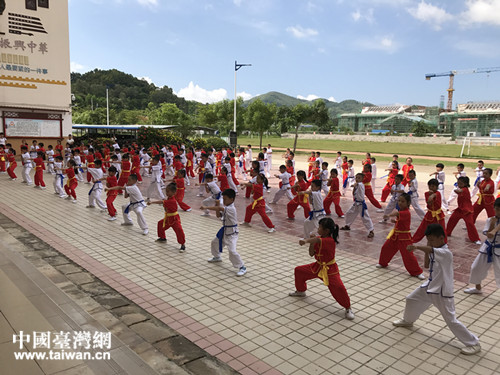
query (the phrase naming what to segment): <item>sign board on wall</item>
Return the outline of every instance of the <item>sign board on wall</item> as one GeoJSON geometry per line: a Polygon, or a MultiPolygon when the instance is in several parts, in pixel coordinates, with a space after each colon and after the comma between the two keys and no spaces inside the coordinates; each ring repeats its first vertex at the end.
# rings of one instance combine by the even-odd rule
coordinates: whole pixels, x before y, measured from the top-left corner
{"type": "Polygon", "coordinates": [[[5,0],[5,9],[0,9],[0,106],[45,109],[52,109],[62,111],[69,111],[71,101],[70,78],[69,43],[68,18],[68,0],[5,0]]]}
{"type": "Polygon", "coordinates": [[[9,118],[5,118],[5,133],[6,137],[17,137],[36,138],[40,137],[53,138],[61,138],[61,120],[30,119],[9,118]]]}

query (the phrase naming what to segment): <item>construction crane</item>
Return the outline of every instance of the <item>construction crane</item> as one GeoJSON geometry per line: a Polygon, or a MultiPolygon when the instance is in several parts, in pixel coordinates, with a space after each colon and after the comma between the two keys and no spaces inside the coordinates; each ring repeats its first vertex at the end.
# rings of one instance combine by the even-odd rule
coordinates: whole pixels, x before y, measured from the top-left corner
{"type": "Polygon", "coordinates": [[[482,68],[463,70],[453,70],[448,72],[440,73],[433,73],[425,75],[426,80],[430,80],[431,78],[438,77],[449,76],[449,88],[447,89],[448,93],[447,111],[450,112],[452,111],[453,92],[455,91],[453,87],[455,75],[463,74],[482,73],[488,73],[500,71],[500,67],[495,67],[491,68],[482,68]]]}

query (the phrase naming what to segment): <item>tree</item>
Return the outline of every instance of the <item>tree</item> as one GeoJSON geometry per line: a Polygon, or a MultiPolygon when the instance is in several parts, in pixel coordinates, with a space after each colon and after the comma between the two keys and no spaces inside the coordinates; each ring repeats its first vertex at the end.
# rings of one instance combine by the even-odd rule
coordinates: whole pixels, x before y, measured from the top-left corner
{"type": "Polygon", "coordinates": [[[250,104],[247,108],[245,115],[245,123],[248,128],[254,131],[259,133],[260,141],[260,150],[262,147],[262,141],[263,133],[269,130],[271,125],[274,121],[275,115],[271,108],[271,106],[267,105],[259,99],[257,99],[250,104]]]}
{"type": "Polygon", "coordinates": [[[311,110],[312,107],[308,105],[302,104],[297,104],[297,105],[293,107],[292,111],[293,117],[295,124],[294,123],[295,129],[295,137],[294,142],[293,151],[295,154],[298,137],[298,131],[301,124],[309,119],[310,119],[312,111],[311,110]]]}
{"type": "Polygon", "coordinates": [[[314,101],[311,110],[311,119],[314,124],[317,125],[320,131],[325,131],[330,130],[329,125],[329,119],[328,110],[325,102],[322,98],[314,101]]]}
{"type": "Polygon", "coordinates": [[[179,125],[184,114],[175,104],[171,103],[162,103],[158,108],[150,109],[149,118],[151,123],[157,125],[179,125]]]}

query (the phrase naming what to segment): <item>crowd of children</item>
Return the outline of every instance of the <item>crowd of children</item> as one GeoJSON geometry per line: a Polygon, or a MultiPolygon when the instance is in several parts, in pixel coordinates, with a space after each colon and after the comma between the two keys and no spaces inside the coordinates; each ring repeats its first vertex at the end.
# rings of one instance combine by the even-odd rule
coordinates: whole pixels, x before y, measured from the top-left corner
{"type": "MultiPolygon", "coordinates": [[[[338,152],[332,170],[319,152],[312,152],[308,160],[308,170],[295,170],[294,153],[288,150],[285,155],[285,163],[279,166],[279,186],[270,203],[277,204],[286,197],[287,218],[294,222],[296,209],[302,207],[304,216],[302,245],[309,244],[309,255],[315,257],[317,262],[295,268],[296,291],[290,296],[305,296],[306,280],[319,277],[328,286],[333,296],[345,309],[346,318],[355,319],[348,294],[340,278],[335,259],[335,249],[340,230],[349,231],[359,215],[371,239],[376,235],[366,200],[383,214],[381,225],[394,218],[395,225],[381,249],[377,268],[385,268],[398,251],[401,255],[404,265],[411,276],[426,279],[412,250],[422,250],[431,268],[429,280],[407,298],[407,309],[403,319],[393,323],[397,326],[410,326],[430,304],[436,305],[455,334],[466,346],[462,353],[473,354],[480,350],[477,338],[469,332],[455,319],[453,303],[445,302],[453,293],[450,253],[446,244],[459,220],[464,220],[470,242],[482,245],[472,267],[470,281],[475,286],[465,291],[471,294],[481,293],[481,283],[492,264],[494,268],[497,284],[500,288],[500,243],[496,241],[500,226],[500,198],[494,199],[498,181],[492,181],[493,170],[478,161],[473,189],[461,163],[453,174],[457,181],[452,192],[446,199],[444,185],[445,179],[444,164],[438,163],[427,184],[428,189],[424,194],[427,213],[420,207],[417,174],[410,157],[401,168],[396,154],[386,170],[387,179],[378,201],[375,195],[377,175],[376,159],[368,153],[362,163],[362,172],[355,173],[354,161],[338,152]],[[475,225],[477,217],[485,209],[488,218],[483,234],[488,238],[482,243],[475,225]],[[340,201],[352,189],[353,200],[345,214],[340,201]],[[411,206],[421,222],[415,233],[411,233],[411,206]],[[331,204],[338,219],[345,218],[345,226],[339,227],[331,217],[331,204]],[[429,246],[415,246],[426,236],[429,246]],[[452,213],[449,208],[456,199],[458,206],[452,213]],[[442,296],[426,297],[421,290],[442,296]],[[478,198],[473,204],[472,199],[477,192],[478,198]],[[437,287],[438,269],[441,278],[437,287]],[[446,225],[446,214],[451,215],[446,225]],[[388,200],[384,208],[380,204],[388,200]],[[417,303],[422,307],[414,310],[417,303]]],[[[232,265],[238,269],[237,275],[242,276],[248,271],[237,250],[238,226],[249,226],[253,215],[257,212],[271,234],[277,230],[268,214],[273,212],[266,202],[266,193],[270,192],[268,181],[272,171],[272,150],[270,144],[254,157],[251,145],[237,149],[237,154],[230,148],[215,149],[211,147],[201,150],[183,145],[154,145],[148,149],[133,143],[120,147],[110,142],[100,146],[69,144],[64,149],[60,141],[46,151],[43,144],[33,141],[31,145],[21,142],[22,183],[46,190],[45,175],[53,175],[54,194],[77,203],[76,187],[85,180],[90,186],[87,208],[97,208],[108,213],[108,221],[117,220],[117,211],[114,205],[115,198],[122,193],[130,201],[122,205],[123,226],[133,225],[130,210],[136,214],[138,224],[144,235],[150,233],[142,210],[153,204],[163,204],[164,216],[157,224],[158,243],[166,242],[166,232],[170,227],[174,231],[182,253],[186,250],[186,240],[177,207],[187,212],[193,210],[184,201],[185,189],[191,185],[190,180],[198,173],[198,197],[210,196],[201,203],[202,216],[209,216],[213,210],[223,225],[212,242],[210,263],[221,262],[223,247],[227,248],[232,265]],[[244,221],[239,224],[235,204],[239,188],[245,190],[245,197],[254,199],[246,208],[244,221]],[[144,181],[150,183],[143,193],[138,186],[144,181]],[[33,181],[30,175],[34,167],[33,181]],[[240,184],[238,177],[246,181],[240,184]],[[102,200],[103,191],[107,197],[102,200]]],[[[16,181],[16,152],[9,143],[0,144],[0,173],[8,173],[10,179],[16,181]]]]}

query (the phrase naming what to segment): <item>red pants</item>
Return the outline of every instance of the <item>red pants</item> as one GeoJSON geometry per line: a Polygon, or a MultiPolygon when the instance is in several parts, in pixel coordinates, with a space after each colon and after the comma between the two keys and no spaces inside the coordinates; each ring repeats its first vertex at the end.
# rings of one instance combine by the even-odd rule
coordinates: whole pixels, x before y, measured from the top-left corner
{"type": "Polygon", "coordinates": [[[193,171],[193,167],[192,165],[186,168],[186,175],[189,177],[195,177],[194,170],[193,171]]]}
{"type": "Polygon", "coordinates": [[[303,194],[302,196],[298,196],[292,200],[288,202],[287,207],[288,218],[293,218],[295,217],[294,213],[299,205],[303,207],[304,215],[305,219],[309,217],[310,207],[308,201],[304,203],[303,194]]]}
{"type": "Polygon", "coordinates": [[[114,194],[110,195],[109,194],[107,198],[106,199],[106,203],[109,215],[112,217],[115,217],[117,212],[113,204],[114,200],[116,199],[116,195],[114,194]]]}
{"type": "Polygon", "coordinates": [[[397,252],[399,251],[401,255],[406,269],[410,275],[415,276],[422,274],[422,270],[418,263],[418,261],[413,252],[409,252],[406,247],[413,244],[412,239],[406,239],[398,240],[388,239],[382,247],[381,252],[379,258],[379,264],[384,267],[386,267],[397,252]]]}
{"type": "MultiPolygon", "coordinates": [[[[119,178],[118,182],[118,186],[124,186],[126,185],[128,181],[128,177],[130,176],[130,173],[124,173],[122,172],[119,178]]],[[[118,194],[122,194],[123,192],[123,190],[118,190],[118,194]]]]}
{"type": "Polygon", "coordinates": [[[67,195],[72,196],[75,200],[77,199],[75,190],[78,184],[76,180],[75,180],[71,182],[70,182],[68,187],[68,183],[65,184],[64,188],[67,195]]]}
{"type": "Polygon", "coordinates": [[[374,206],[379,209],[383,208],[382,207],[378,201],[376,199],[373,194],[373,191],[371,187],[366,187],[365,191],[365,195],[371,203],[374,206]]]}
{"type": "MultiPolygon", "coordinates": [[[[439,224],[442,226],[446,234],[446,229],[445,222],[444,218],[438,221],[434,219],[432,221],[428,221],[424,218],[421,223],[417,230],[414,234],[412,238],[413,243],[417,243],[421,241],[424,238],[426,229],[428,225],[435,223],[439,224]]],[[[445,235],[445,241],[447,244],[447,239],[445,235]]]]}
{"type": "Polygon", "coordinates": [[[381,198],[381,202],[385,202],[387,198],[391,192],[391,186],[388,184],[386,184],[383,189],[382,191],[381,198]]]}
{"type": "Polygon", "coordinates": [[[5,159],[4,161],[0,161],[0,172],[5,172],[6,170],[6,164],[5,159]]]}
{"type": "Polygon", "coordinates": [[[475,242],[480,240],[477,230],[474,224],[473,212],[469,212],[465,213],[455,209],[450,217],[447,224],[446,232],[447,236],[451,235],[455,227],[460,219],[463,219],[466,225],[468,236],[471,242],[475,242]]]}
{"type": "Polygon", "coordinates": [[[473,206],[473,211],[474,209],[473,216],[473,222],[475,223],[478,216],[482,211],[484,209],[486,210],[488,218],[494,216],[495,216],[494,205],[494,201],[490,204],[485,204],[483,201],[480,205],[476,202],[473,206]]]}
{"type": "Polygon", "coordinates": [[[158,237],[164,239],[166,238],[166,233],[165,233],[169,228],[173,229],[175,233],[177,238],[177,242],[182,245],[185,244],[185,235],[182,228],[180,220],[177,219],[172,221],[167,220],[164,227],[164,219],[159,220],[157,226],[158,237]]]}
{"type": "Polygon", "coordinates": [[[231,176],[232,180],[237,187],[239,184],[240,184],[238,180],[236,178],[234,173],[232,173],[231,176]]]}
{"type": "Polygon", "coordinates": [[[130,172],[137,175],[137,180],[141,182],[143,181],[141,174],[141,170],[140,166],[135,166],[137,167],[132,167],[132,172],[130,172]]]}
{"type": "MultiPolygon", "coordinates": [[[[329,283],[328,287],[332,295],[337,302],[343,307],[347,309],[350,308],[350,299],[348,295],[345,287],[340,277],[340,273],[336,273],[328,276],[329,283]]],[[[295,278],[295,286],[296,290],[300,292],[304,292],[307,290],[307,286],[306,281],[313,279],[318,278],[318,274],[314,272],[312,268],[316,263],[310,264],[296,267],[294,272],[295,278]]]]}
{"type": "Polygon", "coordinates": [[[35,186],[40,186],[45,187],[45,184],[43,178],[43,171],[44,170],[36,168],[38,169],[36,171],[34,177],[35,186]]]}
{"type": "Polygon", "coordinates": [[[335,211],[338,217],[340,217],[344,215],[339,203],[340,201],[340,195],[336,195],[332,194],[329,193],[325,198],[323,203],[326,215],[330,215],[331,213],[330,207],[333,202],[335,209],[335,211]]]}
{"type": "Polygon", "coordinates": [[[245,220],[243,220],[247,223],[250,223],[251,221],[252,216],[256,213],[258,213],[261,217],[265,225],[269,228],[273,228],[274,226],[272,222],[265,212],[265,205],[263,201],[260,201],[252,210],[252,207],[253,203],[247,206],[245,216],[245,220]]]}
{"type": "Polygon", "coordinates": [[[87,172],[87,177],[86,175],[87,179],[87,182],[90,182],[92,179],[92,174],[91,176],[90,172],[87,172]]]}
{"type": "Polygon", "coordinates": [[[185,190],[183,189],[178,189],[176,193],[176,194],[175,198],[180,208],[185,211],[186,211],[192,208],[185,203],[184,204],[183,199],[185,194],[185,190]]]}
{"type": "Polygon", "coordinates": [[[14,171],[17,166],[17,163],[16,162],[10,163],[9,169],[8,167],[7,169],[7,172],[10,178],[13,178],[11,179],[17,178],[16,173],[15,175],[14,171]]]}
{"type": "Polygon", "coordinates": [[[245,192],[245,196],[246,198],[250,198],[252,190],[252,187],[251,186],[247,186],[245,192]]]}

